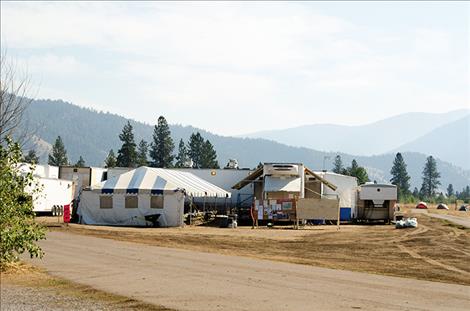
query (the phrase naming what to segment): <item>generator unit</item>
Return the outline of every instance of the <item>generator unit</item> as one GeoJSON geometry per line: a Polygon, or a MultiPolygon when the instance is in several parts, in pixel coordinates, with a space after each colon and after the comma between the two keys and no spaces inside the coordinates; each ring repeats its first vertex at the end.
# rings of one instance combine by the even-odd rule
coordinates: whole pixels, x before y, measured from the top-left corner
{"type": "Polygon", "coordinates": [[[264,164],[263,169],[263,175],[266,176],[278,176],[276,177],[284,176],[288,176],[292,177],[294,176],[298,177],[304,174],[300,167],[301,165],[303,169],[303,165],[293,164],[273,164],[269,163],[271,164],[264,164]]]}

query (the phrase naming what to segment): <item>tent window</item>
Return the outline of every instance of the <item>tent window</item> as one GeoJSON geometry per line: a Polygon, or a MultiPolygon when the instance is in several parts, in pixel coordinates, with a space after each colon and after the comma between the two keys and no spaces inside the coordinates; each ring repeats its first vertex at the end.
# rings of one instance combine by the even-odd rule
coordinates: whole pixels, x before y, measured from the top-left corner
{"type": "Polygon", "coordinates": [[[159,195],[157,196],[151,196],[150,199],[150,207],[152,208],[163,209],[164,203],[164,199],[163,195],[159,195]]]}
{"type": "Polygon", "coordinates": [[[100,196],[100,208],[112,208],[113,206],[113,197],[111,196],[100,196]]]}
{"type": "Polygon", "coordinates": [[[125,208],[138,208],[138,196],[126,196],[125,199],[125,208]]]}

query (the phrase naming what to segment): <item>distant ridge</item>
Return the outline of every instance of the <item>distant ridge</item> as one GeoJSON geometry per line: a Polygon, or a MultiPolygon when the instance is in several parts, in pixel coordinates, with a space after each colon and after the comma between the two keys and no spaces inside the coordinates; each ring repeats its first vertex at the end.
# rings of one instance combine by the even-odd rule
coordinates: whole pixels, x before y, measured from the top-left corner
{"type": "MultiPolygon", "coordinates": [[[[116,152],[120,145],[118,135],[125,123],[129,120],[134,128],[136,142],[143,138],[150,142],[153,129],[152,125],[128,119],[118,115],[80,107],[60,100],[34,100],[26,112],[25,118],[29,124],[30,128],[35,128],[43,150],[41,160],[47,161],[48,146],[53,143],[58,135],[62,137],[71,162],[77,162],[79,155],[83,156],[88,165],[101,166],[108,152],[112,147],[116,152]]],[[[175,145],[181,138],[187,141],[192,132],[198,131],[212,142],[216,148],[220,165],[225,165],[229,158],[236,158],[242,167],[254,167],[260,162],[291,161],[302,162],[311,168],[317,170],[323,169],[324,157],[328,157],[325,162],[325,169],[331,169],[331,164],[336,152],[324,152],[302,147],[293,147],[264,139],[257,139],[221,136],[189,126],[170,125],[175,145]]],[[[353,158],[357,159],[360,164],[367,167],[371,180],[386,181],[390,179],[389,173],[394,157],[392,153],[374,156],[355,156],[345,153],[341,153],[345,165],[349,165],[353,158]]],[[[441,181],[444,189],[448,183],[453,183],[455,189],[459,190],[470,183],[470,172],[438,159],[438,168],[442,176],[441,181]]],[[[427,155],[419,153],[403,153],[410,173],[412,186],[420,186],[422,168],[427,155]]],[[[330,133],[324,132],[323,136],[328,137],[330,133]]]]}
{"type": "Polygon", "coordinates": [[[439,127],[409,143],[403,145],[392,151],[402,150],[420,152],[434,155],[442,159],[451,160],[455,164],[465,169],[470,169],[470,115],[465,116],[465,117],[439,127]]]}
{"type": "MultiPolygon", "coordinates": [[[[411,143],[439,127],[453,122],[470,114],[470,110],[463,109],[444,113],[428,113],[414,112],[402,114],[368,124],[357,126],[350,126],[327,124],[314,124],[291,128],[277,130],[257,132],[240,136],[240,137],[261,138],[267,139],[294,146],[302,146],[323,151],[341,151],[347,153],[361,155],[378,155],[398,149],[404,151],[419,151],[414,148],[407,149],[399,148],[400,146],[407,147],[412,147],[406,143],[411,143]]],[[[452,155],[449,154],[444,160],[454,163],[452,155]]],[[[426,150],[434,150],[435,144],[426,148],[426,150]]]]}

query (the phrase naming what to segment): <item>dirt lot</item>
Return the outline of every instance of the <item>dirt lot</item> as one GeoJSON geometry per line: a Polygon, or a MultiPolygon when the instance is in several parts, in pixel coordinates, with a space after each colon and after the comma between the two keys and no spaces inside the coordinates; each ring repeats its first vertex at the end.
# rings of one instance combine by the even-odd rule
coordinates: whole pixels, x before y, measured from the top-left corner
{"type": "Polygon", "coordinates": [[[47,233],[47,240],[39,242],[47,255],[41,260],[27,260],[45,269],[52,275],[117,295],[125,296],[135,300],[179,310],[196,311],[215,310],[228,311],[317,310],[346,310],[350,309],[373,310],[468,310],[470,305],[470,286],[426,281],[326,268],[275,261],[173,248],[153,246],[139,243],[120,241],[61,231],[53,231],[47,233]]]}
{"type": "Polygon", "coordinates": [[[136,310],[157,311],[172,310],[162,307],[145,303],[125,297],[100,291],[85,285],[78,284],[67,280],[49,275],[42,269],[26,264],[16,264],[6,271],[1,272],[0,300],[1,310],[9,310],[13,311],[18,310],[126,310],[136,310]]]}
{"type": "Polygon", "coordinates": [[[452,283],[470,285],[470,230],[448,222],[418,214],[419,225],[418,229],[406,229],[398,230],[389,225],[363,226],[344,225],[339,231],[333,226],[320,226],[305,230],[275,229],[240,227],[236,229],[225,229],[202,227],[168,228],[164,229],[104,227],[94,226],[71,225],[66,228],[52,228],[52,230],[62,230],[104,238],[152,245],[258,258],[332,268],[452,283]]]}

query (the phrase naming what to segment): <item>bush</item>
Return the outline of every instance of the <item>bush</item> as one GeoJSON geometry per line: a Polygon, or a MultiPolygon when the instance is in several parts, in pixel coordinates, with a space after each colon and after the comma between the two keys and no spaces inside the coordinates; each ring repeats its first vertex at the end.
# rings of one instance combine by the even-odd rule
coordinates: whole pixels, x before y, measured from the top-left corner
{"type": "Polygon", "coordinates": [[[32,197],[38,195],[39,187],[35,187],[33,175],[33,170],[26,174],[21,174],[19,170],[19,162],[22,156],[20,147],[18,143],[14,143],[11,139],[7,138],[6,145],[0,145],[0,233],[1,237],[0,250],[0,268],[4,268],[7,264],[18,260],[19,255],[27,251],[31,257],[43,257],[43,252],[36,242],[45,238],[45,228],[34,221],[34,217],[32,197]],[[29,189],[35,189],[29,193],[25,190],[29,189]]]}

